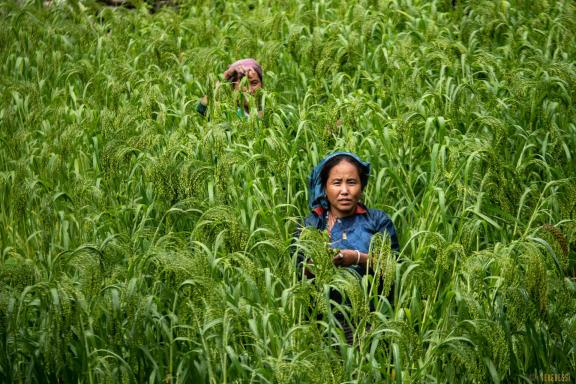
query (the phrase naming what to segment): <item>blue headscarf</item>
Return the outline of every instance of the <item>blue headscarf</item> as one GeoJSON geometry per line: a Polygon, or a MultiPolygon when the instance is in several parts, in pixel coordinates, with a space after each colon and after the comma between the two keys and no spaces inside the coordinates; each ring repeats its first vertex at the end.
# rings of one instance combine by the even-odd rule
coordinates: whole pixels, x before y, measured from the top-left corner
{"type": "Polygon", "coordinates": [[[311,210],[321,207],[325,209],[329,209],[329,206],[325,191],[325,186],[322,185],[321,176],[322,171],[327,162],[335,157],[339,156],[346,155],[354,159],[360,166],[360,178],[363,188],[367,185],[370,172],[370,164],[361,160],[356,154],[349,152],[335,152],[325,157],[313,170],[309,178],[309,206],[311,210]]]}

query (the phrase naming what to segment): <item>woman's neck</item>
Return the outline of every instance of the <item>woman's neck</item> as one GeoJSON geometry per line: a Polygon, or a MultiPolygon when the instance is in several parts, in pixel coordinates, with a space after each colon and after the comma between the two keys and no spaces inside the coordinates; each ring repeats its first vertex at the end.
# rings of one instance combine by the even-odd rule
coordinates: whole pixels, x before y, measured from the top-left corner
{"type": "Polygon", "coordinates": [[[345,212],[334,210],[333,208],[329,208],[328,213],[328,214],[336,219],[344,218],[345,217],[352,216],[354,213],[356,207],[349,212],[345,212]]]}

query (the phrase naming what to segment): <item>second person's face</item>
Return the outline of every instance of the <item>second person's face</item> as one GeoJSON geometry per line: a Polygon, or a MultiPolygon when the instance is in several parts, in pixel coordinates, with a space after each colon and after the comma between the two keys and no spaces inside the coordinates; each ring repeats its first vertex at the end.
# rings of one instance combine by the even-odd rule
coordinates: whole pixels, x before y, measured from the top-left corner
{"type": "MultiPolygon", "coordinates": [[[[262,88],[262,82],[261,82],[257,72],[251,68],[245,69],[245,74],[247,78],[248,82],[248,86],[241,89],[242,92],[247,92],[253,95],[258,89],[262,88]]],[[[239,82],[234,83],[234,87],[236,90],[240,90],[240,80],[239,82]]]]}
{"type": "Polygon", "coordinates": [[[326,194],[332,213],[339,217],[349,216],[353,214],[355,210],[362,193],[362,187],[359,173],[357,167],[348,161],[343,160],[331,169],[329,173],[325,188],[326,194]]]}
{"type": "MultiPolygon", "coordinates": [[[[234,89],[239,90],[243,93],[249,93],[250,95],[254,95],[258,89],[262,89],[262,84],[258,75],[256,71],[251,68],[245,69],[241,68],[242,73],[246,74],[248,86],[242,86],[240,81],[234,82],[234,89]]],[[[247,98],[243,96],[243,106],[245,111],[249,111],[249,102],[247,98]]]]}

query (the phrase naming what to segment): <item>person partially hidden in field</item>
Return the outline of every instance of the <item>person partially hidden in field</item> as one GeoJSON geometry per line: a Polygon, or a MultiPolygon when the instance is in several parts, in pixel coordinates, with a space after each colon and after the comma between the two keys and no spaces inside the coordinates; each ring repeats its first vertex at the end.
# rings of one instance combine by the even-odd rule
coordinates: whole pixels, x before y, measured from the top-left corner
{"type": "MultiPolygon", "coordinates": [[[[254,97],[259,89],[263,88],[263,74],[261,65],[255,60],[251,58],[245,58],[237,61],[231,64],[223,74],[224,78],[229,82],[235,91],[239,91],[242,95],[242,99],[237,106],[236,113],[238,117],[248,117],[250,113],[249,97],[254,97]],[[245,77],[246,81],[242,81],[245,77]]],[[[207,96],[203,96],[199,102],[196,109],[202,116],[206,116],[208,109],[208,105],[209,101],[207,96]]],[[[258,117],[263,118],[263,111],[258,111],[258,117]]],[[[220,83],[217,83],[218,88],[220,83]]]]}
{"type": "MultiPolygon", "coordinates": [[[[391,253],[395,254],[400,251],[396,230],[389,216],[383,211],[368,208],[360,201],[370,175],[370,164],[361,160],[357,155],[349,152],[336,152],[325,157],[313,170],[309,179],[309,205],[311,212],[297,229],[295,237],[301,236],[304,228],[327,232],[329,239],[328,247],[334,250],[331,261],[334,266],[346,269],[359,280],[366,274],[373,274],[374,260],[370,259],[369,251],[373,235],[380,233],[389,237],[391,253]]],[[[308,258],[301,249],[296,256],[297,270],[303,278],[314,278],[314,265],[316,261],[308,258]]],[[[342,327],[348,343],[353,344],[353,330],[337,312],[335,316],[342,327]]],[[[343,305],[349,305],[338,291],[330,288],[330,300],[343,305]]]]}

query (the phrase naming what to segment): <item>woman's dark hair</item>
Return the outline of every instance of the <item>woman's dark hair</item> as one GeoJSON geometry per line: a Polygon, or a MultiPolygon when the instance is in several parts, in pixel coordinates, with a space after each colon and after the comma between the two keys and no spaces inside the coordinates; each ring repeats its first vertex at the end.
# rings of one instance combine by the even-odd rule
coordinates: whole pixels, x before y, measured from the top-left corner
{"type": "Polygon", "coordinates": [[[363,181],[366,179],[363,174],[364,173],[363,169],[361,165],[357,160],[352,157],[348,155],[339,155],[334,157],[327,161],[322,170],[320,174],[320,178],[322,186],[326,186],[331,169],[340,163],[346,161],[355,166],[358,172],[361,182],[361,189],[364,190],[366,183],[363,181]]]}

